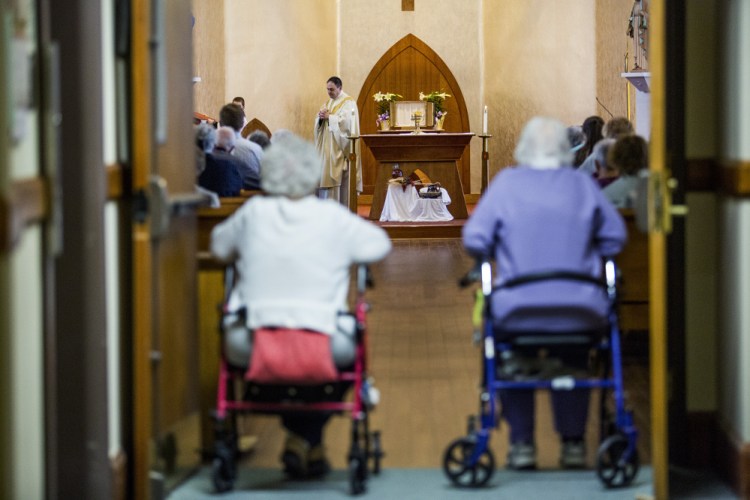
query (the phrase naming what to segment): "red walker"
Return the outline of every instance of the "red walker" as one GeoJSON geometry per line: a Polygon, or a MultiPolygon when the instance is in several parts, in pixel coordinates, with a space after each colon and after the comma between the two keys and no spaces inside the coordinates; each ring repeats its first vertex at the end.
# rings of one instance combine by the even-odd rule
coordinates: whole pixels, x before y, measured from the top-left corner
{"type": "MultiPolygon", "coordinates": [[[[372,401],[373,390],[367,377],[367,340],[366,317],[368,305],[365,299],[365,290],[370,284],[367,267],[360,264],[357,268],[357,287],[354,311],[356,342],[354,368],[338,372],[337,379],[318,385],[297,384],[293,385],[262,385],[244,380],[245,368],[231,367],[222,343],[222,354],[220,363],[215,414],[215,440],[213,452],[212,477],[216,492],[225,492],[232,489],[237,476],[237,460],[241,457],[237,443],[236,418],[237,413],[257,413],[276,414],[293,411],[350,412],[352,421],[352,438],[348,456],[350,492],[355,495],[365,492],[368,470],[368,460],[372,460],[372,473],[379,474],[382,455],[379,431],[369,431],[368,415],[377,401],[372,401]],[[351,402],[339,400],[352,384],[354,390],[351,402]],[[235,398],[237,383],[243,388],[241,398],[235,398]]],[[[234,279],[234,270],[230,265],[225,272],[225,297],[227,297],[234,279]]]]}

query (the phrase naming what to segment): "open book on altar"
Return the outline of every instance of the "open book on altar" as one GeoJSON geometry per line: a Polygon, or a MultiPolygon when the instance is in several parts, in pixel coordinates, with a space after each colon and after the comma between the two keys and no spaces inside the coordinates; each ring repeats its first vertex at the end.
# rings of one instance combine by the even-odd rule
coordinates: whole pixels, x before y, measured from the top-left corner
{"type": "Polygon", "coordinates": [[[434,127],[434,105],[432,102],[420,101],[393,101],[390,105],[390,128],[415,129],[415,122],[413,117],[415,113],[421,113],[420,127],[434,127]]]}

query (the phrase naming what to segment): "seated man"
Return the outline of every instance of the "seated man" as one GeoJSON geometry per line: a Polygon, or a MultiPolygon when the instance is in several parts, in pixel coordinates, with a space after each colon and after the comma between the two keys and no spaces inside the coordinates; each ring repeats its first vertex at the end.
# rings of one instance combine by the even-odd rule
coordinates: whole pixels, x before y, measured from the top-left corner
{"type": "Polygon", "coordinates": [[[260,162],[263,156],[263,150],[261,146],[242,137],[240,133],[242,129],[245,116],[243,108],[236,104],[231,103],[222,107],[220,114],[220,122],[222,126],[230,127],[235,133],[235,144],[231,154],[239,160],[241,168],[240,171],[243,181],[243,189],[258,189],[257,185],[260,174],[260,162]]]}
{"type": "MultiPolygon", "coordinates": [[[[568,166],[573,156],[563,123],[548,118],[534,118],[524,128],[515,151],[516,167],[503,169],[493,180],[463,229],[463,243],[468,252],[477,258],[494,258],[498,266],[499,284],[519,276],[547,271],[566,270],[600,276],[603,257],[617,255],[627,241],[624,220],[589,176],[568,166]]],[[[496,328],[552,332],[562,332],[583,327],[600,327],[606,324],[608,299],[595,284],[561,280],[499,290],[492,297],[492,314],[496,328]],[[542,308],[564,311],[571,308],[589,312],[584,317],[539,315],[519,316],[515,313],[523,307],[542,308]]],[[[588,413],[589,391],[585,389],[551,392],[557,432],[562,438],[561,466],[580,467],[585,465],[585,446],[583,441],[588,413]]],[[[530,390],[505,390],[500,393],[504,418],[509,422],[511,444],[508,459],[509,468],[527,469],[536,467],[536,449],[534,443],[534,393],[530,390]]]]}
{"type": "MultiPolygon", "coordinates": [[[[322,164],[313,145],[291,134],[276,141],[268,148],[261,165],[261,186],[268,196],[251,198],[228,219],[213,229],[210,250],[220,259],[236,262],[239,278],[230,295],[228,307],[230,311],[246,309],[246,326],[251,330],[274,327],[308,330],[329,336],[335,364],[340,367],[353,363],[355,353],[353,336],[339,330],[339,313],[348,309],[347,304],[351,264],[376,262],[386,256],[392,245],[384,230],[350,212],[340,204],[318,199],[313,195],[318,186],[322,164]]],[[[287,474],[294,477],[313,477],[325,474],[329,468],[322,446],[322,430],[330,415],[321,412],[292,412],[281,416],[288,434],[282,458],[287,474]]]]}
{"type": "MultiPolygon", "coordinates": [[[[215,143],[225,127],[220,128],[218,132],[212,126],[202,124],[197,127],[196,140],[205,153],[205,165],[198,177],[199,186],[212,192],[221,197],[230,197],[239,195],[243,185],[239,170],[239,162],[215,143]]],[[[228,132],[232,134],[231,130],[224,130],[228,132]]]]}

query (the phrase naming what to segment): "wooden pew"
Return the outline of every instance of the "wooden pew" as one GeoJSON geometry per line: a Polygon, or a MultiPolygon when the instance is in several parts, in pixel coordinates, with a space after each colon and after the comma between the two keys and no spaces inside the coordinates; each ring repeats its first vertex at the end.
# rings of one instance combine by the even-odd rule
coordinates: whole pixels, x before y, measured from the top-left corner
{"type": "Polygon", "coordinates": [[[636,226],[634,212],[630,210],[623,209],[621,212],[625,220],[628,232],[628,241],[624,249],[616,259],[617,264],[620,269],[622,278],[620,290],[620,326],[622,331],[646,331],[649,327],[649,280],[648,235],[640,232],[636,226]]]}
{"type": "Polygon", "coordinates": [[[214,227],[232,214],[243,204],[249,199],[254,196],[261,195],[263,191],[255,190],[242,190],[240,196],[234,197],[220,197],[221,206],[217,208],[202,207],[197,210],[198,220],[197,251],[208,251],[211,232],[214,227]]]}

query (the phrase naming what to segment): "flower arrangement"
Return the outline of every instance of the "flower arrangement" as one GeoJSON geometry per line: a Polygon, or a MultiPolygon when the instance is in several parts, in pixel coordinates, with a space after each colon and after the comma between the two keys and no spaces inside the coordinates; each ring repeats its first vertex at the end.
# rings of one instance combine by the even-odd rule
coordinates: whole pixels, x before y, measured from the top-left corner
{"type": "Polygon", "coordinates": [[[427,94],[420,92],[419,97],[420,101],[432,102],[434,107],[435,119],[437,121],[447,113],[443,108],[443,103],[446,98],[452,96],[443,91],[433,91],[427,94]]]}
{"type": "Polygon", "coordinates": [[[376,125],[379,125],[383,121],[389,120],[390,116],[390,103],[400,99],[404,96],[394,93],[387,92],[385,93],[378,92],[372,96],[376,103],[377,111],[378,117],[377,115],[376,125]]]}

